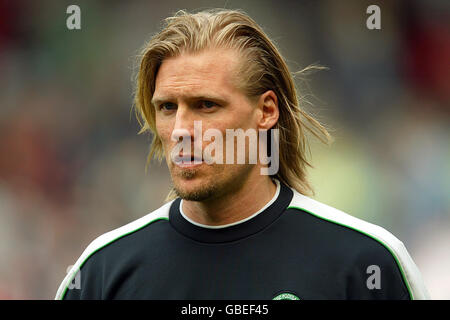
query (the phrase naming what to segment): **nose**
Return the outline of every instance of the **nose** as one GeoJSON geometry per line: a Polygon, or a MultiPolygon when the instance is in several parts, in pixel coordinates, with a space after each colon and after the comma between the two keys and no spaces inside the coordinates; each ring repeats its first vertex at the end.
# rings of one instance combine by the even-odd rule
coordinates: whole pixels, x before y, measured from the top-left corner
{"type": "Polygon", "coordinates": [[[187,141],[184,139],[191,139],[194,135],[194,119],[192,116],[192,114],[186,106],[179,105],[176,114],[174,127],[171,136],[172,141],[178,142],[182,140],[187,141]]]}
{"type": "Polygon", "coordinates": [[[194,157],[201,158],[202,150],[202,125],[201,121],[195,119],[195,117],[191,111],[187,108],[178,106],[177,112],[175,118],[174,128],[171,135],[171,140],[175,142],[176,144],[172,150],[172,159],[179,159],[175,157],[190,155],[194,154],[194,157]]]}

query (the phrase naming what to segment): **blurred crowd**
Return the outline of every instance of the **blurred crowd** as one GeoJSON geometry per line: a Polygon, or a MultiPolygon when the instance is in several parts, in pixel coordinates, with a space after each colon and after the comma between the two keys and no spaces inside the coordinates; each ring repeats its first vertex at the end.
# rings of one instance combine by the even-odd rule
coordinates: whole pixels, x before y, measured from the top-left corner
{"type": "MultiPolygon", "coordinates": [[[[168,1],[158,4],[147,1],[78,1],[81,11],[81,30],[67,30],[66,25],[68,1],[43,1],[37,2],[0,0],[0,299],[52,299],[69,266],[75,262],[85,248],[95,237],[144,215],[162,205],[172,183],[165,164],[153,161],[145,174],[145,166],[151,136],[137,135],[139,127],[132,111],[133,79],[136,56],[144,43],[160,28],[163,19],[179,9],[196,9],[225,6],[223,1],[168,1]]],[[[297,80],[304,107],[331,129],[335,142],[329,147],[312,140],[312,167],[310,174],[318,200],[385,228],[402,240],[421,271],[432,297],[436,299],[450,299],[450,116],[450,6],[449,1],[345,1],[287,1],[275,2],[268,1],[226,1],[226,8],[241,8],[255,19],[277,43],[293,71],[316,62],[330,69],[310,76],[310,81],[297,80]],[[367,6],[380,2],[382,30],[368,30],[365,23],[367,6]]]]}

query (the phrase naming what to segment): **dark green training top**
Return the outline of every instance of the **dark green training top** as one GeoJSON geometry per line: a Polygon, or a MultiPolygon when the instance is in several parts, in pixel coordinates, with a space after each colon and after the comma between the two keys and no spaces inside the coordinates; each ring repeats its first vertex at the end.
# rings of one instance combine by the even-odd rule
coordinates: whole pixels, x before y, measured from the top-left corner
{"type": "Polygon", "coordinates": [[[262,209],[248,218],[230,225],[215,227],[201,225],[189,220],[181,210],[182,202],[179,198],[167,203],[157,210],[139,219],[99,237],[88,246],[61,284],[55,299],[219,299],[236,300],[305,299],[427,299],[428,295],[418,270],[402,243],[385,229],[361,220],[302,195],[276,180],[278,190],[272,200],[262,209]]]}

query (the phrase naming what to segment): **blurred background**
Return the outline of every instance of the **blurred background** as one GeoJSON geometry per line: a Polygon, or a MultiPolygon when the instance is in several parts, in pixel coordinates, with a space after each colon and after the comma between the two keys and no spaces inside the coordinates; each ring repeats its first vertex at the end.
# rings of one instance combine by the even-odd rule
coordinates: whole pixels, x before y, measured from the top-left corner
{"type": "Polygon", "coordinates": [[[166,165],[153,162],[145,175],[145,165],[151,137],[137,134],[139,128],[131,110],[135,58],[144,44],[162,25],[162,20],[180,9],[194,10],[218,7],[244,10],[259,23],[279,47],[293,72],[315,62],[330,69],[313,74],[307,82],[298,80],[298,88],[305,107],[332,130],[335,141],[330,147],[311,139],[311,179],[316,191],[315,199],[385,228],[402,240],[421,271],[432,299],[450,299],[450,1],[444,1],[242,1],[229,0],[215,1],[14,1],[0,0],[0,299],[52,299],[69,266],[73,264],[88,244],[98,236],[144,215],[162,205],[171,185],[166,165]],[[81,9],[81,30],[67,30],[67,6],[77,4],[81,9]],[[381,8],[381,30],[368,30],[366,9],[373,3],[381,8]]]}

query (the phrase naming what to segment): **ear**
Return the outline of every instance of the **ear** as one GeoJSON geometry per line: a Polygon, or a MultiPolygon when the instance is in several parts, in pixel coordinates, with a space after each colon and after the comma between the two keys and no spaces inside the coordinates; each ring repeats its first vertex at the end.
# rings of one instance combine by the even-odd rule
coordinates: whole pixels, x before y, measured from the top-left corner
{"type": "Polygon", "coordinates": [[[261,116],[258,122],[258,129],[264,129],[268,130],[275,126],[278,120],[279,116],[278,100],[276,95],[274,91],[268,90],[259,97],[257,106],[260,112],[261,116]]]}

